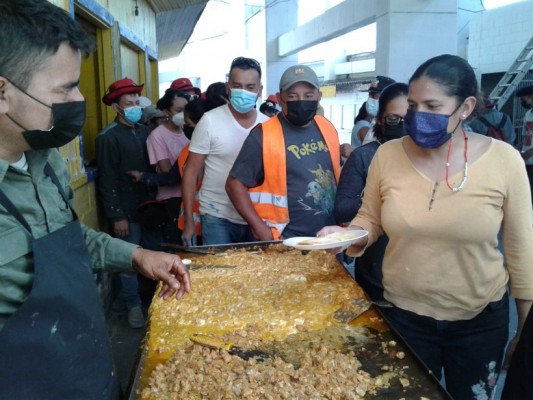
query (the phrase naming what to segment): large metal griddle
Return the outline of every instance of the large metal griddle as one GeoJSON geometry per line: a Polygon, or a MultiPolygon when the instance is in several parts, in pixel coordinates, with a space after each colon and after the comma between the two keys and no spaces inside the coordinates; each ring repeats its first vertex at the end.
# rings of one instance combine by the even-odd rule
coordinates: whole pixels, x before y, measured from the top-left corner
{"type": "MultiPolygon", "coordinates": [[[[383,365],[390,365],[392,359],[383,354],[383,343],[396,342],[395,348],[404,352],[406,356],[400,360],[392,360],[402,365],[408,372],[411,385],[405,388],[396,383],[392,384],[389,388],[380,390],[376,395],[368,395],[364,398],[373,399],[393,399],[418,400],[425,398],[433,400],[446,399],[453,399],[430,371],[401,337],[386,320],[378,307],[373,306],[369,312],[383,319],[388,328],[384,331],[372,331],[372,339],[362,346],[355,341],[347,340],[344,344],[346,351],[352,351],[361,363],[363,369],[373,375],[379,374],[383,365]]],[[[233,244],[195,246],[188,248],[177,247],[169,243],[165,246],[165,250],[172,253],[176,253],[185,258],[189,255],[195,254],[198,258],[205,254],[216,254],[235,249],[245,249],[249,251],[255,251],[266,248],[271,245],[281,243],[281,241],[271,241],[269,242],[237,243],[233,244]]],[[[139,388],[147,351],[144,344],[139,350],[136,364],[131,376],[127,391],[127,399],[134,400],[139,398],[136,393],[139,388]]],[[[352,279],[348,273],[346,279],[352,279]]],[[[339,262],[339,268],[343,268],[339,262]]]]}

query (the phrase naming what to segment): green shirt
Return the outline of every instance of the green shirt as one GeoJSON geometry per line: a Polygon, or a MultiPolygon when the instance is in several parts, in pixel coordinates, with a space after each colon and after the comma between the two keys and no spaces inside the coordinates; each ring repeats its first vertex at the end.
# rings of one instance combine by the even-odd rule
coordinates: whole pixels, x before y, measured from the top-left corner
{"type": "MultiPolygon", "coordinates": [[[[69,186],[70,178],[64,162],[57,150],[30,151],[26,153],[28,171],[11,167],[7,161],[0,159],[0,188],[29,223],[35,238],[39,238],[62,227],[73,220],[73,216],[53,182],[44,173],[44,167],[47,161],[56,173],[71,201],[74,196],[69,186]]],[[[0,330],[6,321],[22,304],[31,289],[34,277],[34,266],[30,235],[16,219],[0,205],[0,330]]],[[[132,269],[132,253],[137,246],[82,226],[82,230],[88,247],[93,270],[118,270],[127,271],[132,269]]]]}

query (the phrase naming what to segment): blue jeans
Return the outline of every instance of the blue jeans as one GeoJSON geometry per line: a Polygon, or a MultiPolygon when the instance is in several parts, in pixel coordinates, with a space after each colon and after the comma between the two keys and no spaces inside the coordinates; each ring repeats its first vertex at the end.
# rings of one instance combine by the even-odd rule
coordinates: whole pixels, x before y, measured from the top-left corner
{"type": "Polygon", "coordinates": [[[471,320],[451,321],[442,321],[420,315],[395,307],[390,309],[380,308],[387,320],[405,340],[418,356],[432,372],[439,381],[442,376],[442,369],[444,372],[447,390],[455,400],[490,398],[500,370],[508,337],[509,313],[509,300],[507,292],[502,299],[488,304],[482,312],[471,320]]]}
{"type": "MultiPolygon", "coordinates": [[[[136,306],[141,306],[141,300],[138,289],[137,273],[119,273],[120,283],[120,289],[117,297],[125,302],[128,310],[136,306]]],[[[138,223],[129,221],[129,234],[121,239],[127,242],[135,244],[140,244],[142,235],[142,226],[138,223]]]]}
{"type": "Polygon", "coordinates": [[[204,245],[211,245],[235,243],[248,242],[256,241],[249,226],[247,225],[233,223],[225,219],[212,216],[204,213],[201,217],[202,238],[204,245]]]}

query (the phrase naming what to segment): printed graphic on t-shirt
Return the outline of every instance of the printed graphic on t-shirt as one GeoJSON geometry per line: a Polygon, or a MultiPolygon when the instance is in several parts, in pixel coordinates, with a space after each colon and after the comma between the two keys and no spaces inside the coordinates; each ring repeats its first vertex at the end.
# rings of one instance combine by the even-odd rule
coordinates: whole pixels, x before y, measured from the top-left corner
{"type": "Polygon", "coordinates": [[[283,232],[283,237],[304,236],[314,236],[323,227],[335,223],[333,213],[336,185],[330,152],[326,143],[316,124],[311,124],[305,128],[295,127],[280,117],[283,129],[286,153],[287,186],[289,217],[290,221],[283,232]]]}
{"type": "Polygon", "coordinates": [[[300,160],[304,157],[316,154],[316,153],[321,152],[329,153],[327,146],[324,141],[320,140],[317,142],[312,141],[309,143],[303,143],[299,145],[291,145],[287,146],[287,150],[294,155],[296,159],[300,160]]]}
{"type": "Polygon", "coordinates": [[[305,199],[300,198],[298,202],[300,203],[304,210],[312,211],[313,209],[315,215],[322,213],[330,213],[333,211],[335,191],[333,171],[329,170],[324,170],[319,163],[319,168],[315,170],[308,170],[315,176],[315,180],[308,183],[307,188],[307,192],[305,195],[305,199]]]}
{"type": "Polygon", "coordinates": [[[314,215],[325,213],[331,213],[333,209],[335,192],[334,175],[332,169],[325,169],[322,165],[322,161],[329,161],[329,150],[326,144],[322,139],[316,140],[311,139],[310,141],[298,144],[287,144],[287,157],[293,160],[288,159],[288,163],[297,163],[302,166],[309,165],[302,177],[307,176],[306,180],[307,184],[304,196],[299,196],[298,203],[303,211],[312,211],[314,215]],[[309,177],[313,179],[310,182],[309,177]]]}

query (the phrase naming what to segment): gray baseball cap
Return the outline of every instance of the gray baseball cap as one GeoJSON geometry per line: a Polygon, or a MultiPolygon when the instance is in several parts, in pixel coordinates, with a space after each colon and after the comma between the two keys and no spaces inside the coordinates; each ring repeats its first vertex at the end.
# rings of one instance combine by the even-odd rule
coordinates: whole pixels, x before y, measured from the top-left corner
{"type": "Polygon", "coordinates": [[[148,106],[143,108],[140,122],[144,124],[145,124],[150,120],[154,118],[162,118],[166,117],[166,115],[163,111],[158,109],[155,105],[150,105],[148,106]]]}
{"type": "Polygon", "coordinates": [[[317,75],[316,74],[313,69],[305,65],[294,65],[285,70],[281,78],[280,83],[280,90],[283,91],[289,89],[293,85],[300,82],[304,82],[308,83],[318,89],[320,87],[317,75]]]}

